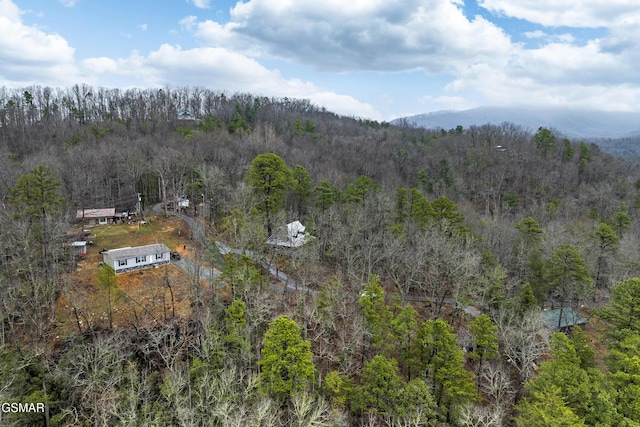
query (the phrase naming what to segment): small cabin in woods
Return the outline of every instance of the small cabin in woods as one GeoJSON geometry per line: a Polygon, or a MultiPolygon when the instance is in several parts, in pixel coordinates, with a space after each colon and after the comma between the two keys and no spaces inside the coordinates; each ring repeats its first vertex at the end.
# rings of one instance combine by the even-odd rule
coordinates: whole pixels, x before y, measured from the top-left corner
{"type": "Polygon", "coordinates": [[[547,328],[553,331],[559,332],[570,333],[574,326],[579,325],[582,329],[589,321],[578,312],[569,307],[565,307],[563,308],[543,311],[542,314],[544,323],[547,328]]]}
{"type": "Polygon", "coordinates": [[[92,223],[96,225],[105,225],[113,221],[116,215],[115,208],[102,208],[98,209],[81,209],[77,210],[76,215],[76,219],[81,220],[88,220],[88,223],[92,223]]]}

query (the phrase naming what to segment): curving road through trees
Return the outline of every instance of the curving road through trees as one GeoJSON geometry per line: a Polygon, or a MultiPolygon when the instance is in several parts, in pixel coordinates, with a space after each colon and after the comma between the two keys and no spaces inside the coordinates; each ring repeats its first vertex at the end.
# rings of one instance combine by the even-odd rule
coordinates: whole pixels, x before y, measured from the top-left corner
{"type": "MultiPolygon", "coordinates": [[[[176,265],[192,273],[197,271],[202,279],[209,280],[218,277],[220,273],[219,269],[224,267],[223,256],[232,253],[246,255],[257,261],[267,270],[269,275],[275,278],[283,284],[279,285],[273,283],[270,288],[284,292],[300,292],[309,294],[318,295],[318,291],[301,285],[266,260],[262,259],[251,251],[235,249],[219,241],[212,241],[208,239],[201,224],[194,218],[170,210],[168,214],[179,218],[186,222],[191,230],[193,239],[199,243],[204,248],[214,253],[215,260],[214,264],[216,269],[207,268],[197,265],[189,260],[171,261],[176,265]]],[[[466,313],[475,317],[482,313],[477,307],[469,305],[459,306],[459,302],[451,298],[445,298],[442,302],[447,305],[458,306],[466,313]]],[[[405,301],[420,302],[431,302],[432,298],[424,296],[407,296],[405,301]]],[[[152,207],[153,213],[161,213],[160,203],[152,207]]]]}

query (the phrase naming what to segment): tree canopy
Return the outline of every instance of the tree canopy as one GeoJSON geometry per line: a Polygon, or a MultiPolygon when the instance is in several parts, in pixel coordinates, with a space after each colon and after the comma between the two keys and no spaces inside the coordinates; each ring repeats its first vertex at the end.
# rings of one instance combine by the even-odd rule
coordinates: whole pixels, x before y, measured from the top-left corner
{"type": "Polygon", "coordinates": [[[295,393],[306,389],[312,384],[315,370],[309,341],[302,339],[298,325],[290,318],[286,316],[280,316],[270,323],[264,337],[264,345],[261,351],[262,357],[260,361],[260,385],[263,391],[279,399],[284,400],[292,398],[295,393]]]}
{"type": "Polygon", "coordinates": [[[4,425],[349,425],[636,425],[639,419],[637,298],[640,238],[640,170],[635,163],[608,154],[593,144],[562,138],[549,129],[528,130],[509,123],[434,129],[340,116],[304,100],[221,92],[204,88],[110,89],[79,85],[69,88],[0,89],[0,402],[46,402],[49,414],[0,414],[4,425]],[[98,267],[99,249],[164,241],[183,258],[154,270],[140,270],[115,276],[98,267]],[[572,306],[586,318],[599,311],[603,323],[552,339],[540,316],[543,306],[572,306]],[[147,219],[145,228],[121,223],[95,228],[74,222],[76,210],[106,207],[147,219]],[[298,219],[316,237],[297,249],[267,244],[275,229],[298,219]],[[77,256],[71,242],[87,239],[86,233],[98,235],[84,257],[77,256]],[[154,217],[159,207],[168,217],[154,217]]]}
{"type": "Polygon", "coordinates": [[[255,194],[260,198],[256,207],[259,212],[265,215],[268,233],[270,236],[272,231],[271,216],[282,207],[286,190],[290,188],[291,184],[292,173],[282,158],[273,153],[265,153],[257,156],[252,160],[247,179],[255,194]]]}
{"type": "Polygon", "coordinates": [[[59,191],[62,184],[54,177],[50,168],[46,166],[40,165],[35,168],[30,172],[21,176],[18,180],[16,184],[11,190],[9,200],[15,208],[22,215],[34,218],[40,218],[60,212],[61,207],[64,200],[59,191]]]}

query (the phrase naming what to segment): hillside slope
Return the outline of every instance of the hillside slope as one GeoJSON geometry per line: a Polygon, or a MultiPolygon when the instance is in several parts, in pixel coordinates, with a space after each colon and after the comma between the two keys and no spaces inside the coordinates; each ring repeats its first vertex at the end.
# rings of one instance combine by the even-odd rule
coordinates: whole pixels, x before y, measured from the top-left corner
{"type": "Polygon", "coordinates": [[[558,108],[554,109],[487,107],[482,107],[463,111],[441,111],[411,116],[395,120],[394,124],[404,122],[426,128],[442,128],[448,130],[460,125],[466,128],[472,125],[494,124],[498,125],[504,122],[512,123],[534,131],[539,127],[553,128],[562,134],[570,138],[622,138],[637,135],[640,131],[640,114],[628,112],[585,111],[558,108]]]}

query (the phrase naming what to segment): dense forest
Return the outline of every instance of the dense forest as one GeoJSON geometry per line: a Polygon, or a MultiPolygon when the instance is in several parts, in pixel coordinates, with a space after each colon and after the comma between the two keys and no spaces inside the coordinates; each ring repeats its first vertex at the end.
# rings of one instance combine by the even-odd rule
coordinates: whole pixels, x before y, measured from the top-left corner
{"type": "MultiPolygon", "coordinates": [[[[597,145],[568,139],[542,127],[533,135],[512,124],[426,129],[337,115],[305,100],[222,93],[198,87],[117,90],[77,85],[68,89],[33,87],[0,91],[0,403],[46,403],[45,412],[0,412],[1,426],[272,426],[640,426],[640,228],[640,167],[601,151],[597,145]],[[72,273],[78,262],[66,251],[79,209],[110,207],[147,216],[172,215],[183,198],[194,202],[185,213],[204,226],[206,257],[193,261],[217,267],[221,273],[208,287],[195,289],[189,297],[190,314],[115,328],[110,320],[82,327],[79,320],[91,316],[73,305],[72,273]],[[299,219],[313,238],[301,247],[285,250],[265,243],[282,225],[299,219]],[[544,310],[557,308],[579,311],[590,323],[561,333],[544,322],[544,310]],[[78,321],[78,331],[61,336],[59,299],[65,295],[78,321]],[[264,263],[274,264],[297,284],[295,290],[280,287],[264,263]],[[216,241],[236,250],[220,254],[216,241]]],[[[103,288],[118,287],[102,269],[96,279],[103,288]]]]}

